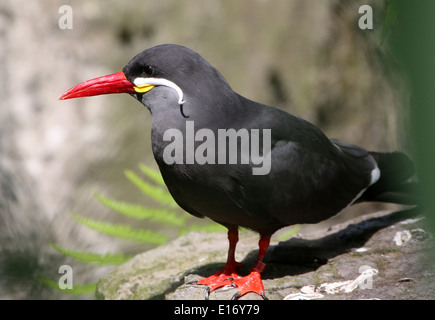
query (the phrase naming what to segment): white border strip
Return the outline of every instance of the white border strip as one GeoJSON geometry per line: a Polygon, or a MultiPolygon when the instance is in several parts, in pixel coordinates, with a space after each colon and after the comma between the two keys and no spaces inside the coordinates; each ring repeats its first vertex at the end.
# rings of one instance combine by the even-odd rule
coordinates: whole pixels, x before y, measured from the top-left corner
{"type": "Polygon", "coordinates": [[[163,78],[148,78],[138,77],[132,82],[138,87],[145,86],[149,85],[164,86],[172,88],[177,92],[179,98],[178,100],[178,104],[181,105],[185,103],[186,102],[183,98],[183,92],[180,87],[173,82],[163,78]]]}

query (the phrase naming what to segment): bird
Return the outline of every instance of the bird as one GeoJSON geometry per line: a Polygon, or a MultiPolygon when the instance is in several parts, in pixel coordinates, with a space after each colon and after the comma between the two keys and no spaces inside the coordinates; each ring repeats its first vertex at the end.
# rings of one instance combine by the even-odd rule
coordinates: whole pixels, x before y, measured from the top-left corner
{"type": "Polygon", "coordinates": [[[410,190],[415,170],[413,162],[403,151],[383,152],[368,151],[363,147],[329,138],[314,124],[286,111],[251,100],[235,92],[220,72],[198,53],[179,44],[162,44],[147,49],[137,55],[119,72],[80,83],[64,93],[59,100],[115,93],[128,93],[149,109],[152,118],[151,141],[153,155],[169,192],[180,207],[192,215],[200,218],[206,217],[228,228],[228,255],[223,269],[196,282],[206,287],[206,298],[212,292],[228,285],[238,288],[232,299],[237,299],[252,291],[267,300],[261,275],[266,266],[264,259],[272,235],[278,230],[289,225],[318,223],[335,215],[347,207],[360,202],[375,201],[405,204],[416,204],[415,196],[410,190]],[[259,234],[257,258],[248,275],[240,276],[237,269],[242,265],[234,259],[240,228],[251,229],[259,234]]]}

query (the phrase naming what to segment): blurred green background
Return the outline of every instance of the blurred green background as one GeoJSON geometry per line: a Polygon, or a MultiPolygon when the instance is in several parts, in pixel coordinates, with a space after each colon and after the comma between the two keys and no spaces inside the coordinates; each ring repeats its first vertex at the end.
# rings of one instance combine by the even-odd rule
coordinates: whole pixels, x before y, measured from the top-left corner
{"type": "Polygon", "coordinates": [[[413,143],[413,153],[417,167],[420,186],[419,190],[423,201],[429,226],[434,233],[435,229],[435,205],[433,199],[435,187],[435,84],[435,38],[434,34],[435,24],[433,17],[435,13],[435,1],[425,0],[416,2],[396,0],[395,5],[397,6],[398,18],[394,37],[392,37],[392,46],[399,61],[408,83],[408,87],[411,93],[409,101],[410,106],[411,132],[413,143]]]}
{"type": "MultiPolygon", "coordinates": [[[[201,1],[197,0],[125,1],[105,0],[68,2],[57,0],[38,1],[6,0],[0,4],[0,197],[0,298],[67,298],[34,280],[41,274],[56,276],[59,267],[66,259],[49,245],[50,241],[66,247],[103,253],[118,251],[136,253],[149,248],[113,239],[85,228],[71,219],[71,212],[103,221],[123,222],[123,217],[113,215],[91,195],[95,189],[115,199],[147,204],[148,200],[124,178],[124,169],[135,169],[140,161],[156,169],[150,147],[151,118],[148,110],[127,95],[114,95],[58,102],[59,96],[75,84],[99,76],[119,71],[137,53],[157,44],[177,43],[197,51],[221,72],[235,91],[251,99],[292,112],[318,125],[327,135],[374,150],[385,151],[393,150],[414,151],[423,171],[433,163],[433,149],[429,137],[433,136],[431,97],[424,95],[431,91],[433,52],[430,16],[421,2],[403,10],[403,14],[415,14],[412,21],[427,21],[421,30],[394,20],[395,14],[388,14],[388,0],[279,0],[201,1]],[[374,30],[362,30],[358,27],[359,7],[367,4],[373,7],[374,30]],[[413,102],[415,142],[411,137],[409,80],[404,73],[412,70],[411,83],[421,90],[422,98],[413,102]],[[59,6],[69,4],[73,10],[73,30],[59,29],[59,6]],[[416,41],[415,34],[422,35],[421,42],[416,41]],[[408,60],[407,70],[401,67],[408,60]],[[428,19],[418,18],[424,13],[428,19]],[[419,104],[429,108],[417,108],[419,104]]],[[[93,281],[110,269],[100,268],[96,270],[67,261],[74,268],[77,281],[84,283],[93,281]]],[[[396,207],[375,205],[362,205],[350,209],[327,223],[335,223],[361,214],[396,207]]],[[[431,187],[433,171],[426,171],[424,180],[431,187]]]]}

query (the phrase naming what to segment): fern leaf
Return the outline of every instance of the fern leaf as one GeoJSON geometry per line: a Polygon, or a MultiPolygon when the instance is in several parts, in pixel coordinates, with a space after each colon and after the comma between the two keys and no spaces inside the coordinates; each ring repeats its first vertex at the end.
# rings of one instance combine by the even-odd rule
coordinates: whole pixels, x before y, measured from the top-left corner
{"type": "Polygon", "coordinates": [[[106,197],[97,192],[94,192],[94,196],[104,205],[113,210],[126,216],[139,220],[149,219],[151,221],[159,222],[165,224],[175,226],[182,226],[185,221],[185,217],[181,217],[175,212],[164,209],[154,208],[149,208],[138,205],[131,204],[123,202],[116,201],[106,197]]]}
{"type": "Polygon", "coordinates": [[[75,251],[62,248],[58,246],[51,242],[51,246],[56,250],[65,255],[73,258],[87,264],[108,265],[118,265],[122,264],[127,261],[133,257],[131,255],[117,254],[101,254],[89,252],[75,251]]]}
{"type": "Polygon", "coordinates": [[[141,163],[140,165],[139,163],[139,169],[146,175],[156,183],[162,186],[166,186],[162,177],[159,171],[155,170],[150,167],[146,166],[146,165],[141,163]]]}
{"type": "Polygon", "coordinates": [[[72,289],[61,289],[58,282],[50,280],[50,279],[43,277],[39,277],[38,280],[41,283],[46,286],[57,290],[61,292],[76,296],[89,293],[95,292],[97,284],[95,283],[81,285],[79,284],[74,284],[72,289]]]}
{"type": "Polygon", "coordinates": [[[174,208],[178,206],[177,205],[168,191],[165,190],[160,187],[157,187],[150,184],[143,180],[139,177],[133,172],[127,169],[125,172],[126,177],[134,184],[145,194],[149,196],[158,202],[166,206],[169,206],[174,208]]]}
{"type": "Polygon", "coordinates": [[[97,221],[82,217],[82,216],[72,213],[72,217],[77,221],[82,224],[90,228],[103,233],[109,235],[129,240],[157,245],[163,244],[167,242],[167,236],[159,233],[148,230],[135,230],[130,228],[130,226],[126,225],[108,223],[97,221]]]}

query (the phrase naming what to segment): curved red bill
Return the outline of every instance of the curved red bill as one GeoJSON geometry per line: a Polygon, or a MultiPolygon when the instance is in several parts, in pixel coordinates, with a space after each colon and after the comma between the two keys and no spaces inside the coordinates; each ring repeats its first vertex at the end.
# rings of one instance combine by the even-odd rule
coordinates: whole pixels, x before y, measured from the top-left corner
{"type": "Polygon", "coordinates": [[[135,93],[134,84],[129,81],[125,76],[124,72],[121,71],[116,73],[100,77],[86,81],[77,85],[70,89],[61,96],[58,100],[63,100],[80,97],[92,96],[104,94],[119,93],[135,93]]]}

